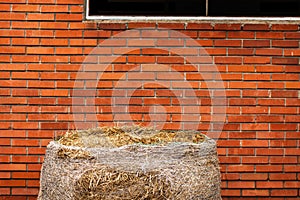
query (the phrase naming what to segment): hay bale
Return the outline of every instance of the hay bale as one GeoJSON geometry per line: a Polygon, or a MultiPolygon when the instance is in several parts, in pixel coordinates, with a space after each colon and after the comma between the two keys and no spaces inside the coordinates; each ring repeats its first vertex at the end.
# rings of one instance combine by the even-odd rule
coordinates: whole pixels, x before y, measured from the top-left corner
{"type": "Polygon", "coordinates": [[[190,131],[160,131],[147,128],[135,127],[106,127],[90,130],[68,132],[57,141],[53,141],[48,145],[45,160],[42,168],[40,192],[38,199],[43,200],[150,200],[176,200],[197,199],[216,200],[220,199],[220,175],[215,141],[198,132],[190,131]]]}

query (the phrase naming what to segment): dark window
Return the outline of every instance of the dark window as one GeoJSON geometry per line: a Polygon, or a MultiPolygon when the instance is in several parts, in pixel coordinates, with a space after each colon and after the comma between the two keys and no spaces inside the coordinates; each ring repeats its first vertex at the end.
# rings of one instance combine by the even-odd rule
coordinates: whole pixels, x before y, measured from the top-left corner
{"type": "Polygon", "coordinates": [[[129,15],[150,16],[198,16],[205,15],[205,0],[90,0],[90,15],[129,15]]]}
{"type": "Polygon", "coordinates": [[[269,16],[273,17],[284,16],[291,16],[300,17],[300,0],[87,0],[89,8],[88,16],[97,16],[101,15],[108,16],[206,16],[249,16],[258,17],[269,16]]]}

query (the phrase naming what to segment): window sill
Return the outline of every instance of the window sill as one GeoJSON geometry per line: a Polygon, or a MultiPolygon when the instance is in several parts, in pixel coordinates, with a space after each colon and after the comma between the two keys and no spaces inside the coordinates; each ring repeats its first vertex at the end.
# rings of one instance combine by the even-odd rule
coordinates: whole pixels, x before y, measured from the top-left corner
{"type": "Polygon", "coordinates": [[[256,23],[254,24],[263,23],[271,23],[282,24],[286,23],[291,24],[299,24],[300,22],[300,17],[207,17],[203,16],[199,17],[185,17],[153,16],[149,17],[145,16],[86,16],[86,21],[97,21],[105,23],[105,22],[109,23],[116,22],[168,22],[195,22],[222,23],[256,23]]]}

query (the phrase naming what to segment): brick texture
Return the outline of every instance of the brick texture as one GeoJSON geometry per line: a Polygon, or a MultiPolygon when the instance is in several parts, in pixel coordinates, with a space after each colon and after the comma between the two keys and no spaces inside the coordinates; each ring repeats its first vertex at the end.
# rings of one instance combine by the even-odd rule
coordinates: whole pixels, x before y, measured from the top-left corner
{"type": "Polygon", "coordinates": [[[48,142],[66,130],[76,128],[76,121],[83,121],[86,128],[94,126],[96,121],[100,125],[112,125],[114,120],[126,122],[130,118],[137,123],[148,125],[152,121],[151,112],[157,108],[155,120],[165,122],[162,127],[166,129],[180,129],[182,120],[187,128],[189,123],[202,121],[196,129],[207,132],[211,121],[224,121],[224,126],[218,142],[218,149],[222,175],[222,199],[298,199],[300,195],[299,187],[300,175],[300,124],[299,43],[300,33],[297,24],[234,24],[212,23],[149,23],[140,22],[118,23],[83,22],[83,0],[0,0],[0,6],[0,191],[0,199],[34,200],[38,193],[40,169],[48,142]],[[218,81],[222,83],[227,98],[225,104],[216,107],[210,95],[209,88],[215,87],[214,93],[218,96],[218,81]],[[96,52],[101,55],[101,65],[95,65],[98,59],[92,55],[81,73],[77,73],[88,54],[92,53],[93,47],[106,44],[96,52]],[[121,32],[143,27],[143,30],[134,30],[127,34],[127,38],[117,37],[105,44],[105,40],[121,32]],[[226,108],[225,120],[212,115],[219,112],[221,106],[226,108]],[[114,108],[110,107],[114,98],[118,105],[130,105],[128,112],[121,106],[114,108]],[[80,108],[87,103],[95,106],[85,107],[86,114],[80,114],[80,108]],[[179,33],[185,34],[194,40],[183,41],[179,33]],[[211,68],[212,64],[218,69],[220,77],[216,77],[211,68]],[[87,88],[80,96],[80,89],[87,88]],[[176,29],[176,33],[165,28],[176,29]],[[198,44],[202,46],[201,50],[197,49],[198,44]],[[208,84],[215,80],[217,84],[208,84]],[[71,101],[76,95],[76,102],[71,101]],[[77,112],[75,120],[73,114],[77,112]]]}

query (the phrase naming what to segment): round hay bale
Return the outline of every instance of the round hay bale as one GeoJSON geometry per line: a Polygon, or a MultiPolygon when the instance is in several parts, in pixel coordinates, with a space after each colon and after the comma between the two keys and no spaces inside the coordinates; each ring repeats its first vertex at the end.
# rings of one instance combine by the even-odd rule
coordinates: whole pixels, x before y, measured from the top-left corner
{"type": "Polygon", "coordinates": [[[147,128],[135,127],[106,127],[81,131],[74,131],[68,132],[58,140],[49,143],[42,169],[41,178],[41,185],[38,200],[156,200],[178,200],[197,199],[216,200],[221,199],[220,192],[220,174],[215,141],[198,132],[192,131],[160,131],[147,128]]]}

